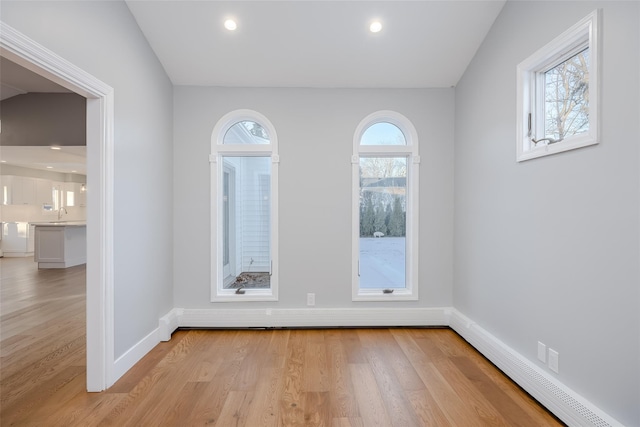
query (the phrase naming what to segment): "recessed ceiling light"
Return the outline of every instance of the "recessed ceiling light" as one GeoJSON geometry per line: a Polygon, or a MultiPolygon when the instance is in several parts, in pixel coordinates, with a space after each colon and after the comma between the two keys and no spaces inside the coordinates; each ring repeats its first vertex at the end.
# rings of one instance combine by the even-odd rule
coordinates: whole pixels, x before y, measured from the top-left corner
{"type": "Polygon", "coordinates": [[[50,148],[53,150],[61,150],[61,147],[59,146],[51,146],[50,148]]]}
{"type": "Polygon", "coordinates": [[[46,166],[47,169],[53,169],[53,166],[46,166]]]}
{"type": "Polygon", "coordinates": [[[228,30],[233,31],[237,29],[237,24],[234,20],[230,19],[227,19],[224,23],[225,28],[228,30]]]}
{"type": "Polygon", "coordinates": [[[373,33],[377,33],[381,31],[382,27],[382,25],[380,21],[375,21],[370,24],[370,31],[373,33]]]}

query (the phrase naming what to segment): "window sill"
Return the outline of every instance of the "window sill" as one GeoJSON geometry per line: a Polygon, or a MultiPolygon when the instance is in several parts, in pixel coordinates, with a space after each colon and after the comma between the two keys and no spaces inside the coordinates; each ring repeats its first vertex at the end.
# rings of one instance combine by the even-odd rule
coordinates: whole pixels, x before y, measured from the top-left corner
{"type": "Polygon", "coordinates": [[[389,294],[385,294],[381,291],[371,292],[361,292],[352,296],[352,301],[358,302],[377,301],[417,301],[419,297],[415,294],[405,290],[401,291],[396,289],[393,293],[389,294]]]}
{"type": "Polygon", "coordinates": [[[244,294],[236,294],[234,290],[225,290],[211,297],[211,302],[271,302],[278,301],[278,297],[271,292],[272,291],[256,290],[247,289],[244,294]]]}
{"type": "Polygon", "coordinates": [[[598,139],[588,134],[578,135],[557,143],[549,145],[545,144],[536,147],[526,151],[523,150],[517,153],[517,161],[520,162],[532,159],[546,156],[592,145],[598,144],[598,139]]]}

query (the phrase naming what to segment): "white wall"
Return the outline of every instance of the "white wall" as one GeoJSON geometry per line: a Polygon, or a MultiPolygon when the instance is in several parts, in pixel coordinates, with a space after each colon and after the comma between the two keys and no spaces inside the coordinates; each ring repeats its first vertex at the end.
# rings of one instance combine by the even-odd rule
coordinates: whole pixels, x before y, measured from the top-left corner
{"type": "Polygon", "coordinates": [[[625,425],[640,426],[640,378],[639,211],[640,203],[639,174],[639,91],[640,12],[638,2],[516,2],[507,3],[456,89],[455,164],[455,250],[454,306],[521,354],[543,367],[535,355],[538,340],[560,353],[559,374],[551,374],[625,425]],[[516,65],[599,6],[603,9],[602,139],[599,145],[520,163],[515,162],[516,108],[516,65]]]}
{"type": "Polygon", "coordinates": [[[172,89],[171,84],[124,2],[56,2],[15,2],[2,0],[2,21],[114,88],[115,92],[115,160],[114,207],[115,354],[117,358],[158,327],[158,319],[172,308],[172,164],[171,160],[172,128],[172,89]]]}
{"type": "Polygon", "coordinates": [[[174,298],[176,308],[247,308],[272,307],[287,308],[306,307],[306,292],[316,292],[316,307],[442,307],[451,305],[453,201],[453,89],[414,90],[281,89],[176,87],[174,91],[174,181],[175,195],[174,298]],[[279,176],[280,272],[279,299],[278,303],[210,303],[210,218],[209,157],[213,127],[224,114],[242,108],[252,109],[265,115],[275,126],[278,136],[280,157],[279,176]],[[409,118],[417,128],[421,149],[420,301],[396,303],[352,303],[351,298],[351,229],[351,157],[354,132],[361,120],[371,113],[383,109],[395,110],[409,118]]]}

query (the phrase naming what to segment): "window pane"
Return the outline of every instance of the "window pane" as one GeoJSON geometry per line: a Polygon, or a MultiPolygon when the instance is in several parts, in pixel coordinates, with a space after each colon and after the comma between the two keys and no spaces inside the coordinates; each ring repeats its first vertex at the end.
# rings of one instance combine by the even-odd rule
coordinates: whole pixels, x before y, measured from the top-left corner
{"type": "Polygon", "coordinates": [[[362,136],[360,143],[362,145],[407,145],[405,137],[401,130],[396,126],[387,122],[381,122],[373,125],[366,129],[362,136]]]}
{"type": "Polygon", "coordinates": [[[271,222],[271,157],[223,157],[224,163],[222,186],[222,208],[223,248],[222,253],[224,288],[270,288],[271,238],[270,226],[271,222]]]}
{"type": "Polygon", "coordinates": [[[71,207],[75,206],[75,193],[72,191],[67,191],[66,194],[66,205],[67,207],[71,207]]]}
{"type": "Polygon", "coordinates": [[[558,65],[545,73],[545,137],[560,140],[573,135],[589,131],[589,79],[588,48],[558,65]]]}
{"type": "Polygon", "coordinates": [[[226,133],[223,139],[223,144],[270,144],[270,138],[265,128],[257,122],[251,121],[241,121],[233,125],[226,133]]]}
{"type": "Polygon", "coordinates": [[[406,217],[407,157],[369,157],[360,159],[360,237],[359,241],[360,279],[360,288],[366,289],[406,288],[406,217]]]}

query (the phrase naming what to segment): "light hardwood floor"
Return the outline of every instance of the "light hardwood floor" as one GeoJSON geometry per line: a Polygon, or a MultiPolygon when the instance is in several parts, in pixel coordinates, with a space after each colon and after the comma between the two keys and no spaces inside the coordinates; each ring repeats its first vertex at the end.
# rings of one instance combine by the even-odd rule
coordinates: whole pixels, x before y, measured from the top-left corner
{"type": "Polygon", "coordinates": [[[0,334],[0,426],[193,426],[201,425],[258,427],[263,426],[554,426],[562,424],[507,378],[450,329],[335,329],[319,330],[179,330],[169,342],[160,344],[112,387],[104,393],[85,393],[85,266],[59,270],[38,270],[31,259],[0,259],[2,272],[0,334]]]}

